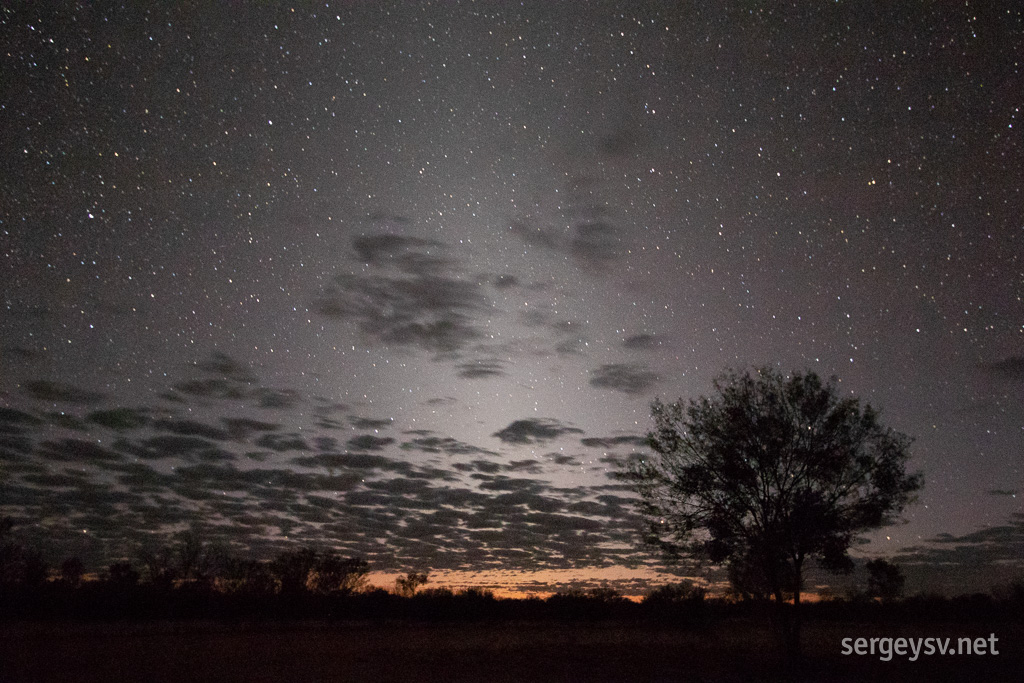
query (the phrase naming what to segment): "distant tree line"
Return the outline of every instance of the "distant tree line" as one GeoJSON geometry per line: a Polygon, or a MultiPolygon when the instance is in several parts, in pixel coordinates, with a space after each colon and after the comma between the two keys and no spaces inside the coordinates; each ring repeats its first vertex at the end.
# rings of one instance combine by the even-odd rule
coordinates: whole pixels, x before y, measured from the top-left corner
{"type": "MultiPolygon", "coordinates": [[[[0,620],[25,619],[131,620],[170,619],[412,619],[442,621],[483,619],[652,620],[697,629],[718,619],[763,613],[772,598],[754,587],[734,587],[729,595],[711,598],[706,588],[686,580],[655,587],[638,603],[608,585],[585,590],[575,586],[545,598],[499,599],[490,591],[474,589],[423,588],[430,581],[428,572],[410,572],[396,579],[393,592],[368,585],[369,562],[307,547],[283,552],[269,562],[236,557],[201,542],[195,533],[180,534],[167,544],[139,553],[138,561],[118,560],[88,581],[85,565],[77,558],[68,558],[55,567],[48,566],[41,553],[13,539],[11,520],[0,520],[0,620]]],[[[866,588],[847,597],[807,604],[809,618],[862,619],[1020,619],[1024,613],[1024,580],[1008,584],[992,595],[980,593],[951,599],[925,595],[898,599],[903,577],[897,566],[881,559],[867,564],[866,588]]]]}

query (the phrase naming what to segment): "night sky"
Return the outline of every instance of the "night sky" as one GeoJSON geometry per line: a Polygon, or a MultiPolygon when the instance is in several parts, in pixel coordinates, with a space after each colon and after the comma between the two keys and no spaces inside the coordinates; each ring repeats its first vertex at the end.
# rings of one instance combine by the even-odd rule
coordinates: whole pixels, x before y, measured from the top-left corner
{"type": "Polygon", "coordinates": [[[915,438],[911,467],[925,472],[925,489],[900,524],[871,535],[855,556],[897,558],[917,587],[983,588],[1024,570],[1024,153],[1024,9],[1012,2],[907,3],[613,2],[265,3],[6,3],[0,14],[0,287],[0,511],[55,562],[76,553],[97,567],[188,527],[243,556],[266,557],[303,545],[363,556],[380,571],[430,570],[452,582],[546,590],[575,578],[639,590],[659,562],[637,548],[630,492],[612,475],[620,463],[643,452],[651,401],[705,396],[725,369],[765,365],[838,376],[841,387],[881,410],[884,423],[915,438]]]}

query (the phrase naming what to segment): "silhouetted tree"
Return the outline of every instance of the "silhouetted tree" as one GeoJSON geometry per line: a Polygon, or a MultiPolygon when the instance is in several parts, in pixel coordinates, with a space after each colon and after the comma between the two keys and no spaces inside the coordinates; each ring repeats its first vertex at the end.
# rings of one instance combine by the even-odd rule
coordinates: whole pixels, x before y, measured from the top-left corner
{"type": "Polygon", "coordinates": [[[266,595],[274,592],[275,582],[267,564],[255,560],[232,557],[227,557],[223,559],[217,583],[219,589],[227,593],[250,595],[266,595]]]}
{"type": "Polygon", "coordinates": [[[626,602],[627,598],[624,597],[621,592],[614,588],[606,585],[602,585],[590,589],[586,594],[587,597],[593,600],[604,603],[614,604],[626,602]]]}
{"type": "Polygon", "coordinates": [[[667,584],[652,589],[644,598],[644,604],[655,605],[699,604],[703,602],[706,596],[706,589],[700,586],[696,586],[692,581],[686,580],[667,584]]]}
{"type": "Polygon", "coordinates": [[[332,553],[326,553],[317,558],[311,578],[310,586],[314,592],[321,594],[329,594],[333,593],[350,594],[358,591],[366,585],[366,575],[369,570],[368,562],[360,558],[344,558],[332,553]]]}
{"type": "Polygon", "coordinates": [[[18,586],[24,588],[37,588],[47,581],[49,568],[40,552],[26,547],[14,539],[12,532],[14,525],[10,518],[1,518],[0,523],[0,586],[18,586]]]}
{"type": "Polygon", "coordinates": [[[159,589],[168,590],[174,587],[175,582],[180,576],[174,554],[174,550],[169,546],[163,546],[156,550],[145,549],[139,552],[139,558],[145,567],[145,579],[151,585],[159,589]]]}
{"type": "Polygon", "coordinates": [[[400,595],[407,597],[414,596],[418,588],[428,582],[428,572],[417,573],[415,572],[409,572],[406,576],[397,578],[395,582],[396,592],[400,595]]]}
{"type": "Polygon", "coordinates": [[[317,552],[311,548],[303,548],[297,551],[287,551],[280,554],[270,564],[270,571],[278,583],[281,594],[286,595],[297,595],[307,592],[310,575],[316,565],[318,558],[317,552]]]}
{"type": "Polygon", "coordinates": [[[0,587],[17,583],[19,579],[22,547],[11,538],[11,532],[13,528],[13,521],[9,518],[0,518],[0,587]]]}
{"type": "Polygon", "coordinates": [[[84,565],[78,557],[72,557],[65,560],[60,566],[61,576],[61,581],[66,585],[72,588],[77,588],[80,586],[84,572],[84,565]]]}
{"type": "Polygon", "coordinates": [[[792,655],[799,648],[799,620],[789,620],[781,606],[790,592],[799,607],[805,560],[815,558],[828,569],[847,571],[853,566],[847,552],[857,534],[884,525],[910,501],[913,493],[921,487],[921,476],[905,474],[910,438],[880,425],[876,411],[852,398],[840,398],[835,379],[824,384],[814,372],[784,376],[768,367],[751,372],[725,374],[715,381],[716,396],[667,405],[657,400],[651,407],[655,428],[647,437],[655,456],[632,461],[625,476],[640,495],[639,509],[648,525],[644,539],[674,559],[686,554],[706,557],[716,563],[741,564],[744,577],[753,572],[769,589],[784,616],[783,630],[792,655]]]}
{"type": "Polygon", "coordinates": [[[206,553],[204,545],[197,531],[193,529],[178,534],[175,539],[175,543],[172,549],[175,571],[182,581],[191,583],[208,579],[208,572],[210,568],[210,559],[206,553]]]}
{"type": "Polygon", "coordinates": [[[27,588],[37,588],[45,584],[49,576],[49,566],[39,550],[23,548],[22,551],[19,581],[21,585],[27,588]]]}
{"type": "Polygon", "coordinates": [[[868,596],[886,601],[894,600],[902,594],[905,578],[898,566],[880,558],[867,562],[865,566],[869,573],[867,590],[868,596]]]}
{"type": "Polygon", "coordinates": [[[140,578],[140,574],[132,566],[130,562],[126,561],[122,561],[111,564],[108,568],[107,575],[108,581],[113,585],[121,588],[135,586],[138,582],[140,578]]]}

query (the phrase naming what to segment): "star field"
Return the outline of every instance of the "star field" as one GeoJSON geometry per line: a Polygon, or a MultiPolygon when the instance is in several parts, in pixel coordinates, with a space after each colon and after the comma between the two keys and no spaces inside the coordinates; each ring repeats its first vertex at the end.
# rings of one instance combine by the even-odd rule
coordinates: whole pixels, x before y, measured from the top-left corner
{"type": "MultiPolygon", "coordinates": [[[[208,539],[263,557],[300,543],[366,556],[377,569],[482,572],[524,585],[552,570],[629,580],[658,565],[636,548],[630,492],[611,476],[620,462],[643,452],[650,400],[700,397],[723,369],[765,364],[838,376],[842,387],[881,410],[885,423],[914,437],[912,466],[925,472],[925,490],[902,524],[875,533],[860,554],[925,564],[940,556],[983,588],[1024,559],[1024,269],[1021,125],[1024,14],[1011,2],[872,7],[843,2],[794,5],[462,2],[435,3],[22,4],[0,10],[2,44],[0,234],[3,311],[0,321],[0,511],[58,556],[121,557],[166,532],[196,525],[208,539]]],[[[912,579],[941,583],[925,566],[912,579]]]]}

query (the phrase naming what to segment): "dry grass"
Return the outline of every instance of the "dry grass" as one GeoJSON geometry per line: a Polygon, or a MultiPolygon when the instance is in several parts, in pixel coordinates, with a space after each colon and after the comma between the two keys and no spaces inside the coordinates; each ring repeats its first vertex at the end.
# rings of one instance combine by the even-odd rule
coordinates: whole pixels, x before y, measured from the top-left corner
{"type": "Polygon", "coordinates": [[[1024,670],[1020,624],[980,628],[946,624],[888,628],[876,625],[812,624],[805,631],[806,662],[799,676],[790,674],[771,634],[757,623],[730,619],[704,631],[605,623],[489,623],[443,624],[358,622],[338,624],[281,624],[229,625],[205,623],[4,626],[0,634],[0,682],[91,681],[203,681],[232,682],[397,681],[493,682],[512,681],[720,681],[777,680],[788,677],[820,681],[903,680],[958,680],[1019,681],[1024,670]],[[987,636],[990,631],[999,636],[1000,656],[922,657],[915,662],[840,655],[841,638],[872,635],[927,637],[987,636]]]}

